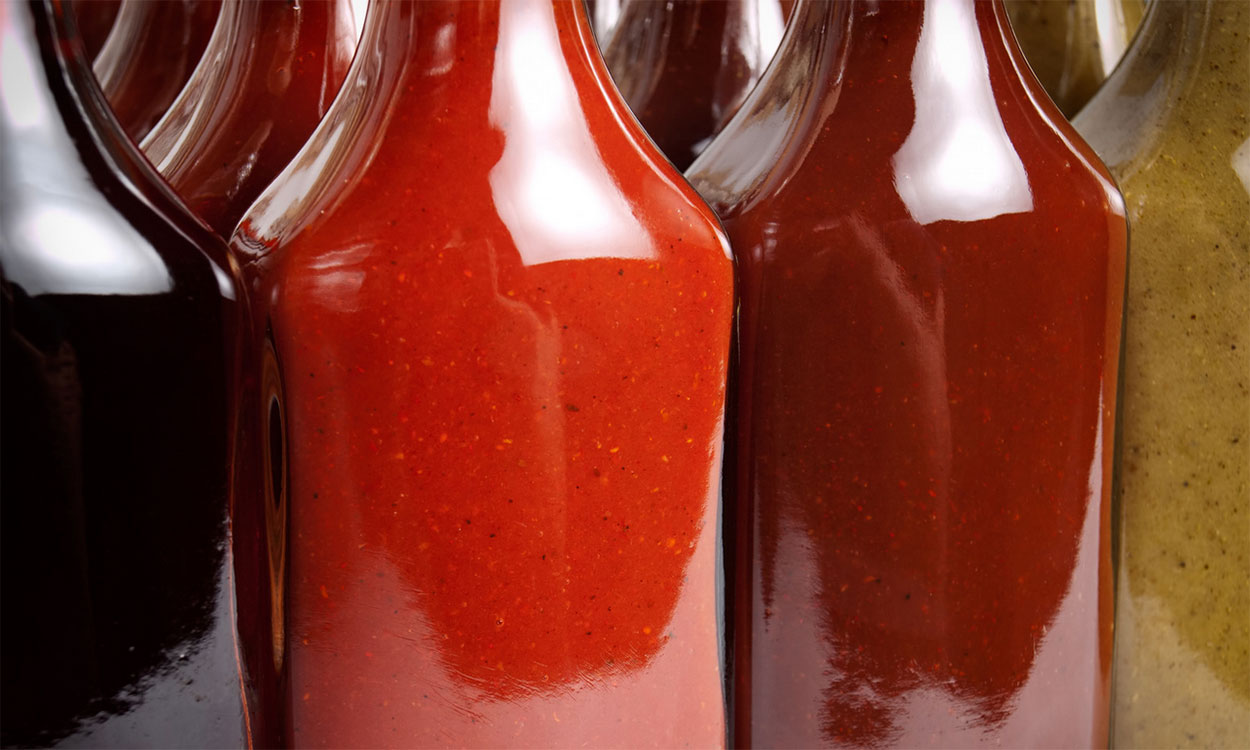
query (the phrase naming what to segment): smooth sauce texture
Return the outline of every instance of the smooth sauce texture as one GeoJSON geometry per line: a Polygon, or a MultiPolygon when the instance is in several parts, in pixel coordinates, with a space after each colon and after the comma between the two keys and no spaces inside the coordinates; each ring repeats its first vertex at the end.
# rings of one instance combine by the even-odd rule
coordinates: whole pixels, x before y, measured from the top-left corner
{"type": "Polygon", "coordinates": [[[307,147],[243,220],[234,241],[269,315],[285,382],[291,448],[290,739],[302,746],[720,746],[724,741],[714,576],[718,476],[732,287],[728,249],[711,213],[647,143],[591,52],[594,42],[580,2],[389,2],[371,9],[361,49],[341,96],[307,147]]]}
{"type": "Polygon", "coordinates": [[[998,4],[964,2],[800,4],[774,63],[735,119],[692,167],[688,177],[724,219],[741,270],[740,359],[736,397],[736,483],[725,518],[736,517],[732,643],[733,743],[740,746],[843,747],[1097,746],[1106,743],[1111,630],[1108,499],[1126,229],[1121,200],[1101,167],[1027,74],[998,4]]]}
{"type": "Polygon", "coordinates": [[[336,96],[355,51],[357,29],[349,0],[308,0],[298,3],[227,0],[202,61],[167,113],[141,143],[146,155],[193,210],[223,237],[229,237],[243,213],[301,148],[336,96]]]}

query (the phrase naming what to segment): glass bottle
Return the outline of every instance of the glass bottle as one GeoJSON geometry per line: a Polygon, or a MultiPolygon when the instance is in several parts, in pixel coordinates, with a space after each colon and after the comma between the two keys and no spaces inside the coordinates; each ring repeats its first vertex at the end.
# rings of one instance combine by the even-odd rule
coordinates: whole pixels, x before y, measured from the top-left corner
{"type": "Polygon", "coordinates": [[[408,1],[373,4],[344,89],[304,149],[246,214],[232,240],[260,306],[255,320],[272,332],[290,429],[290,582],[288,619],[291,740],[300,746],[722,746],[724,718],[717,640],[716,532],[725,375],[732,304],[732,264],[716,219],[630,117],[602,62],[581,0],[408,1]]]}
{"type": "Polygon", "coordinates": [[[195,72],[163,118],[142,141],[143,152],[194,211],[223,237],[229,237],[242,214],[303,145],[335,97],[352,59],[358,35],[349,0],[306,0],[297,4],[243,0],[224,0],[219,22],[195,72]]]}
{"type": "Polygon", "coordinates": [[[87,60],[93,60],[100,50],[117,16],[121,0],[73,0],[70,4],[76,19],[76,24],[83,41],[87,60]]]}
{"type": "Polygon", "coordinates": [[[1155,2],[1150,5],[1140,32],[1122,63],[1074,122],[1109,167],[1124,193],[1132,227],[1132,266],[1127,297],[1122,421],[1117,469],[1117,613],[1112,742],[1121,747],[1234,747],[1250,745],[1250,470],[1250,140],[1250,6],[1243,2],[1155,2]]]}
{"type": "Polygon", "coordinates": [[[1064,747],[1105,745],[1111,651],[1111,591],[1108,504],[1126,239],[1123,203],[1106,171],[1032,78],[1011,36],[1002,4],[969,1],[853,2],[798,4],[773,63],[733,120],[692,166],[687,176],[723,219],[737,260],[740,296],[736,398],[725,524],[738,532],[730,556],[733,743],[740,746],[1064,747]]]}
{"type": "Polygon", "coordinates": [[[616,29],[621,11],[622,0],[585,0],[589,17],[591,21],[592,28],[601,47],[607,45],[616,29]]]}
{"type": "Polygon", "coordinates": [[[610,43],[604,49],[604,58],[618,88],[649,135],[679,170],[684,170],[732,116],[758,80],[777,47],[783,28],[782,10],[778,0],[675,0],[656,2],[634,0],[625,4],[610,43]]]}
{"type": "Polygon", "coordinates": [[[122,128],[135,142],[139,142],[162,116],[186,83],[205,48],[213,30],[220,6],[220,0],[123,0],[109,35],[93,64],[97,80],[122,128]]]}
{"type": "Polygon", "coordinates": [[[1120,60],[1140,23],[1144,9],[1145,0],[1078,0],[1063,2],[1052,0],[1005,0],[1006,9],[1018,43],[1035,75],[1066,117],[1072,118],[1089,99],[1120,60]]]}
{"type": "Polygon", "coordinates": [[[0,279],[0,418],[2,655],[2,745],[242,747],[248,736],[235,656],[228,521],[236,395],[233,371],[240,324],[239,286],[223,242],[190,215],[114,123],[73,30],[67,2],[0,3],[0,279]]]}

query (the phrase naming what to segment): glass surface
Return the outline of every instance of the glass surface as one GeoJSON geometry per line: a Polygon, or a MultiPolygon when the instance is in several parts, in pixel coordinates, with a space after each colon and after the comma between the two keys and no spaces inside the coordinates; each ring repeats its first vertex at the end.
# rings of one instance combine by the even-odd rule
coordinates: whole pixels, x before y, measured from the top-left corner
{"type": "Polygon", "coordinates": [[[97,80],[122,128],[135,142],[139,142],[162,116],[186,83],[205,48],[213,30],[220,6],[220,0],[123,0],[115,21],[93,66],[97,80]]]}
{"type": "Polygon", "coordinates": [[[216,28],[198,67],[167,113],[141,143],[146,155],[191,208],[223,237],[229,237],[243,213],[304,144],[337,93],[351,61],[358,36],[350,0],[306,0],[296,3],[225,0],[216,28]]]}
{"type": "Polygon", "coordinates": [[[726,525],[736,531],[731,552],[732,742],[740,746],[1057,747],[1106,745],[1111,650],[1110,473],[1127,229],[1122,202],[1105,170],[1029,75],[998,2],[800,2],[772,65],[737,115],[690,169],[687,176],[723,218],[738,263],[740,304],[731,468],[727,474],[726,525]]]}
{"type": "Polygon", "coordinates": [[[1066,117],[1073,117],[1095,92],[1124,54],[1140,23],[1146,0],[1077,0],[1070,2],[1055,0],[1005,0],[1005,5],[1017,40],[1033,72],[1066,117]]]}
{"type": "Polygon", "coordinates": [[[621,11],[622,0],[585,0],[586,6],[593,30],[600,45],[606,45],[610,40],[617,27],[621,11]]]}
{"type": "Polygon", "coordinates": [[[722,746],[724,718],[717,640],[715,541],[725,375],[732,304],[732,266],[715,217],[648,141],[610,84],[580,0],[510,0],[503,2],[387,2],[371,6],[361,46],[340,95],[306,147],[245,216],[233,240],[274,340],[289,425],[291,542],[288,641],[291,740],[300,746],[722,746]]]}
{"type": "Polygon", "coordinates": [[[610,43],[604,47],[604,57],[615,83],[648,134],[679,170],[684,170],[731,117],[758,80],[777,47],[783,28],[782,10],[778,0],[677,0],[673,2],[626,1],[610,43]]]}
{"type": "Polygon", "coordinates": [[[236,413],[233,368],[239,321],[238,286],[223,243],[187,213],[112,121],[76,38],[71,36],[66,3],[0,3],[0,365],[0,477],[3,481],[0,555],[2,635],[1,743],[7,746],[121,747],[242,746],[247,740],[234,641],[228,519],[231,485],[231,447],[236,413]]]}
{"type": "Polygon", "coordinates": [[[1119,517],[1113,741],[1119,747],[1250,747],[1250,437],[1250,104],[1250,4],[1243,2],[1178,2],[1155,0],[1125,60],[1074,123],[1104,159],[1123,189],[1132,225],[1132,262],[1127,303],[1121,444],[1117,467],[1119,517]]]}
{"type": "Polygon", "coordinates": [[[76,25],[83,41],[86,59],[93,60],[100,50],[117,16],[121,0],[71,0],[70,6],[75,17],[76,25]]]}

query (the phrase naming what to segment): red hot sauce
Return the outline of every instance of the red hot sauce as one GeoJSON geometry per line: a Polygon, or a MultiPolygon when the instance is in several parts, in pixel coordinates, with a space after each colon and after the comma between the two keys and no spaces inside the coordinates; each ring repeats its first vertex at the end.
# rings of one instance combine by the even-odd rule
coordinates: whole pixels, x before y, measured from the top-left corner
{"type": "Polygon", "coordinates": [[[579,0],[509,0],[505,2],[389,2],[371,7],[358,56],[338,98],[304,150],[244,218],[234,240],[280,359],[289,428],[291,543],[287,664],[290,684],[290,738],[300,746],[722,746],[724,713],[717,643],[715,538],[723,404],[732,301],[732,262],[714,216],[647,140],[610,83],[579,0]]]}
{"type": "Polygon", "coordinates": [[[737,531],[732,569],[733,742],[741,746],[1085,746],[1106,744],[1111,622],[1108,499],[1126,249],[1123,202],[1103,167],[1034,82],[1012,39],[1000,3],[954,1],[811,3],[797,7],[773,66],[724,132],[692,166],[689,178],[722,216],[739,264],[741,297],[735,460],[725,521],[737,531]]]}

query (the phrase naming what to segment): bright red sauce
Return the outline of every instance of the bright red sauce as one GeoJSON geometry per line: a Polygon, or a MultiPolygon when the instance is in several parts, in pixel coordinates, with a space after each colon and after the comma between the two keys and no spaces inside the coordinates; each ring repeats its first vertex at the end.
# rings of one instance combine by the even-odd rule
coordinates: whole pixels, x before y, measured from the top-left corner
{"type": "Polygon", "coordinates": [[[371,9],[360,56],[343,89],[366,80],[373,93],[337,101],[305,152],[244,220],[234,246],[255,259],[250,272],[271,325],[285,381],[291,452],[291,567],[288,658],[292,741],[306,746],[718,746],[724,743],[724,714],[716,632],[715,543],[723,399],[732,298],[732,268],[714,217],[644,139],[595,58],[581,2],[387,3],[371,9]],[[278,202],[291,194],[309,197],[292,208],[278,202]]]}
{"type": "Polygon", "coordinates": [[[691,180],[722,214],[740,265],[741,365],[737,398],[737,539],[733,690],[735,743],[745,746],[1085,746],[1106,744],[1111,615],[1107,517],[1113,418],[1125,260],[1125,225],[1121,201],[1099,163],[1032,83],[1017,80],[1018,53],[1003,44],[1001,9],[987,3],[810,5],[796,17],[774,67],[736,119],[692,168],[691,180]],[[923,166],[942,155],[954,126],[980,128],[966,159],[928,177],[923,166]],[[942,32],[937,58],[917,38],[925,23],[942,32]],[[763,160],[770,137],[790,126],[791,139],[763,160]],[[948,196],[963,189],[977,194],[950,206],[948,196]],[[925,179],[948,185],[925,196],[925,179]],[[960,95],[984,109],[960,109],[960,95]],[[987,190],[991,168],[1004,172],[987,190]],[[903,195],[919,183],[919,199],[903,195]]]}

